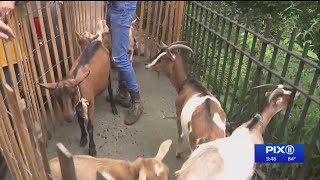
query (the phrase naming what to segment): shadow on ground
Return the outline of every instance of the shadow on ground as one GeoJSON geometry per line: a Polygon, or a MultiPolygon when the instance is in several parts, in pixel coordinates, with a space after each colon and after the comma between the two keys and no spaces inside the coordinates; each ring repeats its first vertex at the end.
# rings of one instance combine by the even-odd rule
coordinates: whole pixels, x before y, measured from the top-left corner
{"type": "MultiPolygon", "coordinates": [[[[167,139],[172,139],[173,143],[164,161],[168,166],[170,170],[170,174],[169,179],[174,179],[174,172],[179,169],[189,154],[188,146],[186,140],[183,145],[184,149],[184,157],[181,159],[175,159],[175,153],[177,145],[177,131],[175,118],[175,109],[174,102],[176,95],[175,90],[166,77],[162,75],[159,80],[157,73],[145,69],[144,64],[144,57],[134,56],[134,66],[140,87],[140,92],[145,108],[144,113],[138,122],[131,126],[125,126],[122,120],[127,110],[117,105],[119,116],[114,116],[111,112],[111,108],[109,103],[104,100],[108,94],[106,89],[100,96],[96,98],[95,121],[94,137],[97,151],[97,157],[112,158],[132,161],[139,157],[151,157],[155,156],[161,143],[167,139]]],[[[64,123],[62,126],[58,125],[52,139],[48,143],[47,154],[49,159],[57,156],[56,149],[56,144],[59,142],[63,143],[70,152],[75,155],[88,154],[88,146],[82,149],[79,145],[80,137],[80,129],[77,121],[75,120],[71,123],[64,123]]],[[[117,90],[116,72],[113,70],[113,90],[117,90]]]]}

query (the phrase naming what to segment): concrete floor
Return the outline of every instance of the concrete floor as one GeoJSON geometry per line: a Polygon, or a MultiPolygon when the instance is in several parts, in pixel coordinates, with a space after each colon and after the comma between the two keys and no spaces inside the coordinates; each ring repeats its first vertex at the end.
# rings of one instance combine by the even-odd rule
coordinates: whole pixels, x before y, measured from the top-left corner
{"type": "MultiPolygon", "coordinates": [[[[170,170],[170,179],[174,179],[174,172],[179,169],[190,153],[186,142],[184,142],[184,149],[185,153],[183,159],[176,159],[175,154],[177,143],[177,130],[175,118],[175,109],[174,102],[176,95],[176,91],[165,76],[161,75],[159,80],[157,73],[144,69],[144,58],[135,56],[134,59],[134,66],[139,84],[141,97],[144,103],[144,113],[138,122],[131,126],[126,126],[122,121],[127,109],[117,105],[119,116],[114,116],[111,112],[111,108],[109,103],[105,101],[105,97],[108,95],[107,90],[96,99],[95,124],[94,136],[97,152],[97,157],[112,158],[132,161],[139,157],[154,157],[156,154],[161,143],[167,139],[172,139],[173,142],[169,151],[164,160],[164,163],[167,164],[170,170]]],[[[80,138],[80,128],[76,120],[69,124],[65,122],[63,126],[58,126],[54,135],[48,144],[47,152],[48,160],[57,156],[56,149],[56,144],[59,142],[63,143],[68,150],[73,154],[88,154],[88,145],[84,148],[80,148],[79,144],[80,138]]],[[[113,87],[115,92],[117,89],[116,72],[114,71],[113,87]]]]}

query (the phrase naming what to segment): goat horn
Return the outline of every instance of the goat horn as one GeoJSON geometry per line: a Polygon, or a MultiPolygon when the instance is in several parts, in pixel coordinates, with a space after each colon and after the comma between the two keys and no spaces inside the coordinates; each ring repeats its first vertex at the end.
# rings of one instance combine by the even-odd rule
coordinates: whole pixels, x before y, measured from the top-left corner
{"type": "Polygon", "coordinates": [[[171,43],[169,46],[169,47],[176,44],[185,44],[185,45],[189,43],[185,41],[178,41],[171,43]]]}
{"type": "Polygon", "coordinates": [[[284,89],[283,88],[285,87],[281,84],[277,85],[271,84],[263,84],[252,88],[253,90],[258,89],[265,89],[267,91],[272,91],[278,88],[284,89]]]}
{"type": "Polygon", "coordinates": [[[273,91],[269,97],[268,101],[269,99],[269,104],[273,98],[279,95],[283,95],[284,94],[284,90],[282,89],[277,89],[273,91]]]}
{"type": "Polygon", "coordinates": [[[178,48],[186,49],[192,52],[193,54],[193,51],[189,46],[181,44],[175,44],[170,46],[169,45],[168,50],[172,50],[178,48]]]}

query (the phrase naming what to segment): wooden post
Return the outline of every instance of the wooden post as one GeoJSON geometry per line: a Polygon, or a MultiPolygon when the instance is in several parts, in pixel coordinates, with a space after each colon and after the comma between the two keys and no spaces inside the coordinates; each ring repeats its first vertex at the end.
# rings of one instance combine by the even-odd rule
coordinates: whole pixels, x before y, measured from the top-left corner
{"type": "Polygon", "coordinates": [[[62,178],[64,180],[76,180],[76,177],[74,164],[72,155],[65,147],[62,143],[58,143],[57,146],[58,160],[59,158],[60,167],[62,178]]]}

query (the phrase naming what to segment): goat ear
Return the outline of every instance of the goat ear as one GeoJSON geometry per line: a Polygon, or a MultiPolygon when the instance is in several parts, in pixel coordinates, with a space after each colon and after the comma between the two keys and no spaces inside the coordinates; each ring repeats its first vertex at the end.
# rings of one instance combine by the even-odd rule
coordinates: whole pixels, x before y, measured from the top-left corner
{"type": "Polygon", "coordinates": [[[165,141],[160,145],[160,146],[157,154],[155,158],[161,161],[162,161],[165,156],[168,152],[172,143],[172,141],[173,140],[169,139],[165,141]]]}
{"type": "Polygon", "coordinates": [[[83,68],[79,69],[78,73],[75,79],[72,79],[71,82],[73,87],[78,85],[79,84],[90,74],[90,70],[86,68],[83,68]]]}
{"type": "Polygon", "coordinates": [[[99,34],[97,34],[93,36],[90,40],[91,41],[92,41],[98,38],[99,36],[99,34]]]}
{"type": "Polygon", "coordinates": [[[167,46],[164,42],[160,41],[160,47],[162,48],[166,48],[167,46]]]}
{"type": "Polygon", "coordinates": [[[147,178],[146,177],[146,173],[144,169],[142,168],[139,172],[139,179],[137,180],[146,180],[147,178]]]}
{"type": "Polygon", "coordinates": [[[43,87],[50,90],[56,89],[57,85],[57,82],[53,83],[36,83],[39,85],[42,87],[43,87]]]}

